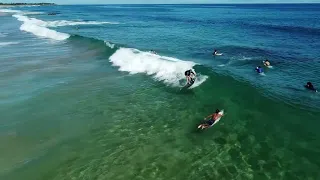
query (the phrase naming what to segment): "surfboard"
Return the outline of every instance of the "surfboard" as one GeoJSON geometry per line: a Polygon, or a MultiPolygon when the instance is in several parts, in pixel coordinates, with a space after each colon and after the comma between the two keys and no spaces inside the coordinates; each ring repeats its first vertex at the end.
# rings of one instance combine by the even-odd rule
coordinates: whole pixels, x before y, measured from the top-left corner
{"type": "Polygon", "coordinates": [[[195,78],[193,78],[190,84],[188,83],[181,89],[187,89],[193,85],[195,81],[195,78]]]}
{"type": "MultiPolygon", "coordinates": [[[[212,127],[219,122],[222,117],[222,116],[221,117],[214,121],[214,123],[210,126],[207,128],[211,128],[212,127]]],[[[224,114],[224,110],[222,110],[218,113],[221,115],[225,115],[224,114]]],[[[202,127],[204,127],[202,125],[204,124],[200,124],[198,127],[199,130],[201,128],[203,131],[202,127]]],[[[204,129],[206,129],[205,127],[204,129]]]]}
{"type": "MultiPolygon", "coordinates": [[[[219,122],[222,117],[222,116],[216,120],[215,121],[210,127],[214,126],[215,124],[219,122]]],[[[224,110],[222,110],[217,114],[223,115],[224,114],[224,110]]]]}
{"type": "Polygon", "coordinates": [[[308,90],[316,92],[318,92],[317,89],[311,89],[307,87],[309,86],[305,85],[303,86],[308,90]]]}
{"type": "Polygon", "coordinates": [[[223,53],[222,53],[218,53],[214,55],[219,56],[223,55],[223,53]]]}

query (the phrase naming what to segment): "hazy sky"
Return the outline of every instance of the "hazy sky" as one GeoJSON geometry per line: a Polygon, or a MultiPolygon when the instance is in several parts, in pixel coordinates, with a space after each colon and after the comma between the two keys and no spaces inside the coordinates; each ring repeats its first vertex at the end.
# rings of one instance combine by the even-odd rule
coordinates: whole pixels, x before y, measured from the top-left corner
{"type": "Polygon", "coordinates": [[[185,3],[213,3],[211,4],[220,3],[320,3],[320,0],[2,0],[1,2],[7,3],[12,2],[51,2],[59,4],[138,4],[166,4],[185,3]]]}

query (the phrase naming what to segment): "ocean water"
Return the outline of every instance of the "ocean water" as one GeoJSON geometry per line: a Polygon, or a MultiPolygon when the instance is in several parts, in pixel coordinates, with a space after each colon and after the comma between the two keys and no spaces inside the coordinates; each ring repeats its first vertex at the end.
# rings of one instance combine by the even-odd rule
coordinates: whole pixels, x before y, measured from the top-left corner
{"type": "Polygon", "coordinates": [[[306,90],[303,86],[308,80],[320,89],[320,55],[318,51],[320,46],[320,4],[243,5],[103,5],[41,6],[6,8],[0,10],[0,178],[8,180],[30,179],[34,180],[105,179],[191,179],[298,179],[320,179],[320,134],[319,130],[320,94],[306,90]],[[217,125],[204,131],[197,130],[197,126],[209,114],[214,112],[216,108],[224,109],[226,114],[217,125]],[[184,70],[194,68],[199,77],[190,90],[180,90],[185,83],[184,70]],[[257,75],[253,70],[268,58],[274,68],[265,70],[265,76],[257,75]],[[214,57],[210,54],[215,48],[224,55],[214,57]],[[149,53],[151,49],[157,51],[157,55],[149,53]],[[57,15],[47,15],[53,12],[57,15]]]}

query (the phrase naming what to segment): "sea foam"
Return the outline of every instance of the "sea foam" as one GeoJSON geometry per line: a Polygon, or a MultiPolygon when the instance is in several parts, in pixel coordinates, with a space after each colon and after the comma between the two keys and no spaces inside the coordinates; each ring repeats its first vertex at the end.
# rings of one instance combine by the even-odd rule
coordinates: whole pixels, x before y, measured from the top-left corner
{"type": "MultiPolygon", "coordinates": [[[[131,74],[144,73],[151,76],[158,81],[162,81],[168,85],[179,87],[184,85],[186,83],[180,84],[181,80],[185,79],[184,72],[187,70],[192,69],[195,63],[190,61],[185,61],[170,57],[163,56],[157,55],[147,52],[140,51],[136,49],[126,48],[119,48],[109,59],[111,63],[115,66],[119,66],[119,71],[125,71],[131,74]]],[[[208,76],[198,75],[197,80],[194,86],[195,87],[199,85],[204,82],[208,76]]]]}
{"type": "Polygon", "coordinates": [[[12,16],[16,18],[23,23],[20,28],[20,30],[21,30],[32,33],[33,34],[37,36],[42,37],[48,38],[56,40],[64,40],[70,37],[70,35],[68,34],[59,32],[49,29],[45,26],[43,24],[44,21],[36,19],[37,18],[30,18],[26,16],[16,14],[12,16]]]}

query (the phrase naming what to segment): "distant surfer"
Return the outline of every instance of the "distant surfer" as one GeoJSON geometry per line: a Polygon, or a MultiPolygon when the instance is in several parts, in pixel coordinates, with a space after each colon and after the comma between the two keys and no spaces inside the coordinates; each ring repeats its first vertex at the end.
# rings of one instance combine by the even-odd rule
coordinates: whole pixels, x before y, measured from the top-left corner
{"type": "Polygon", "coordinates": [[[208,116],[209,117],[204,118],[204,119],[206,122],[202,124],[201,123],[198,127],[198,129],[202,128],[200,129],[204,129],[212,126],[215,122],[217,120],[223,116],[223,114],[221,114],[219,109],[216,109],[215,113],[208,116]]]}
{"type": "Polygon", "coordinates": [[[217,55],[217,53],[218,53],[216,49],[215,49],[213,53],[213,55],[217,55]]]}
{"type": "Polygon", "coordinates": [[[305,86],[307,89],[317,92],[317,91],[311,82],[307,82],[307,84],[305,86]]]}
{"type": "Polygon", "coordinates": [[[268,59],[267,58],[264,62],[263,60],[263,64],[267,67],[270,67],[271,65],[268,59]]]}
{"type": "Polygon", "coordinates": [[[257,66],[259,67],[255,67],[257,68],[255,69],[257,73],[260,73],[258,74],[263,73],[263,68],[262,70],[261,66],[257,66]]]}
{"type": "Polygon", "coordinates": [[[153,54],[157,54],[156,51],[152,50],[149,51],[153,54]]]}
{"type": "Polygon", "coordinates": [[[187,80],[187,84],[192,84],[194,82],[194,78],[196,75],[196,74],[192,69],[188,69],[190,70],[185,71],[185,75],[187,80]]]}
{"type": "Polygon", "coordinates": [[[222,54],[223,53],[218,53],[216,49],[215,49],[213,53],[211,54],[214,56],[221,56],[222,54]]]}

